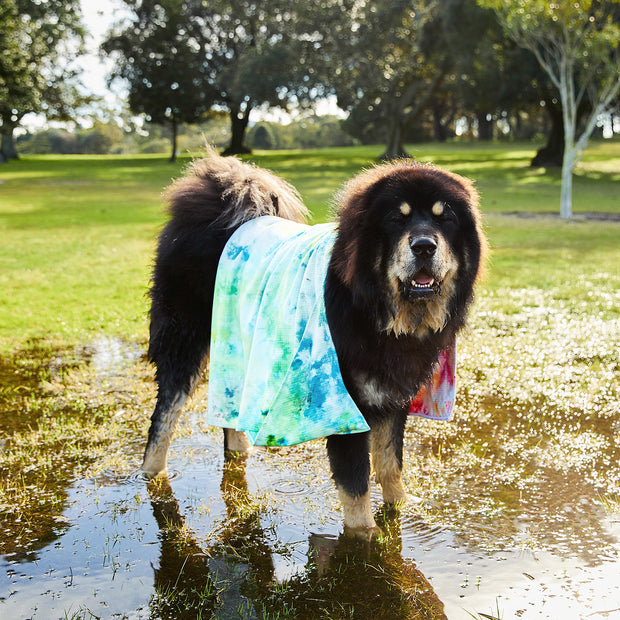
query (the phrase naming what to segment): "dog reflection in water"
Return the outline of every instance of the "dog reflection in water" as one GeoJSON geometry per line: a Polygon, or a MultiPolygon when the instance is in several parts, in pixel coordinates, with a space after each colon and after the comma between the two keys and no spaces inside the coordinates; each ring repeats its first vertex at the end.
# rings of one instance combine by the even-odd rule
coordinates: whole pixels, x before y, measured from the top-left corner
{"type": "Polygon", "coordinates": [[[215,528],[217,540],[201,544],[187,526],[167,477],[163,474],[150,481],[148,487],[155,519],[159,528],[161,549],[159,564],[155,569],[155,590],[150,609],[162,617],[188,618],[217,616],[246,618],[280,616],[309,619],[350,613],[362,618],[394,618],[429,617],[440,620],[446,617],[441,603],[428,581],[411,560],[402,558],[401,536],[398,514],[376,515],[382,535],[365,539],[343,535],[337,538],[312,534],[309,538],[308,560],[305,567],[284,582],[276,582],[273,555],[282,552],[273,547],[261,524],[262,506],[248,491],[245,473],[247,455],[228,453],[224,463],[221,490],[227,511],[215,528]]]}

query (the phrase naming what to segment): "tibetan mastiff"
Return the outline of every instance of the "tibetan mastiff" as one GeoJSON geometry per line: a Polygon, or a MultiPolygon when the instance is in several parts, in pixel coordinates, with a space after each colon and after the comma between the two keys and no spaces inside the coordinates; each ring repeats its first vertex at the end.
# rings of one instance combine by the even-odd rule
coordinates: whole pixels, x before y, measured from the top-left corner
{"type": "MultiPolygon", "coordinates": [[[[480,222],[477,193],[469,180],[444,170],[405,159],[372,167],[350,181],[338,195],[336,233],[324,281],[324,306],[344,385],[371,431],[327,436],[327,449],[332,473],[343,507],[345,528],[368,530],[375,528],[369,493],[371,463],[386,502],[392,504],[407,497],[401,479],[404,431],[410,404],[422,385],[429,380],[441,351],[451,346],[463,326],[483,264],[486,245],[480,222]]],[[[269,171],[209,151],[206,157],[193,163],[187,175],[173,183],[167,193],[171,217],[159,239],[151,287],[149,358],[156,367],[157,397],[141,471],[153,476],[166,468],[168,447],[182,407],[207,365],[211,335],[212,308],[218,263],[230,236],[246,222],[265,215],[304,223],[308,214],[295,189],[269,171]]],[[[241,451],[250,447],[244,433],[224,428],[224,449],[241,451]]]]}

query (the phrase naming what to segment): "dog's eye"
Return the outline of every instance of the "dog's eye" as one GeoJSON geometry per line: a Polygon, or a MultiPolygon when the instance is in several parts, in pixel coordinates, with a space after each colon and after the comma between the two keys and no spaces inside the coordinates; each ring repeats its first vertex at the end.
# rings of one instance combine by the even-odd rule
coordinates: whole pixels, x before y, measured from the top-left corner
{"type": "Polygon", "coordinates": [[[437,201],[431,206],[431,211],[434,217],[439,220],[444,221],[454,220],[456,217],[454,212],[452,208],[449,203],[442,201],[437,201]]]}

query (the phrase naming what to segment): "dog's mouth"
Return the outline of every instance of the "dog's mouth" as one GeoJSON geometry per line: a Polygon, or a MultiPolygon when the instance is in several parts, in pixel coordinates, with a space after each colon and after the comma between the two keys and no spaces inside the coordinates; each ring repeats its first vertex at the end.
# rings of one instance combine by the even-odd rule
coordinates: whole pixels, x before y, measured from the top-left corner
{"type": "Polygon", "coordinates": [[[401,281],[401,293],[403,298],[408,301],[414,301],[439,294],[441,289],[441,283],[423,269],[415,274],[411,280],[406,282],[401,281]]]}

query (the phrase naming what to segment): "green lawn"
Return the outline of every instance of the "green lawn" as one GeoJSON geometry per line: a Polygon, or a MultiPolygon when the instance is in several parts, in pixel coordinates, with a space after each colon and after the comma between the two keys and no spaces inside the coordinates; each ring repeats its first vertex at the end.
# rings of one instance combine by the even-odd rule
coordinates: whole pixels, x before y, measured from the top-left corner
{"type": "MultiPolygon", "coordinates": [[[[165,218],[161,193],[171,179],[181,175],[190,158],[182,158],[173,166],[162,156],[57,156],[28,157],[0,167],[0,351],[16,350],[32,339],[71,346],[103,333],[141,342],[146,338],[148,280],[156,236],[165,218]]],[[[492,293],[508,288],[539,287],[587,304],[589,287],[584,282],[597,282],[606,290],[618,290],[620,257],[620,223],[577,221],[569,224],[550,217],[523,218],[501,215],[510,212],[549,213],[559,210],[559,171],[546,172],[528,168],[534,147],[514,145],[430,145],[410,150],[420,161],[430,161],[476,180],[493,252],[484,289],[492,293]]],[[[380,146],[306,151],[257,152],[252,159],[286,177],[297,187],[311,209],[314,222],[328,219],[335,190],[356,172],[371,164],[381,151],[380,146]]],[[[620,142],[594,143],[575,173],[574,212],[620,212],[620,142]]]]}

